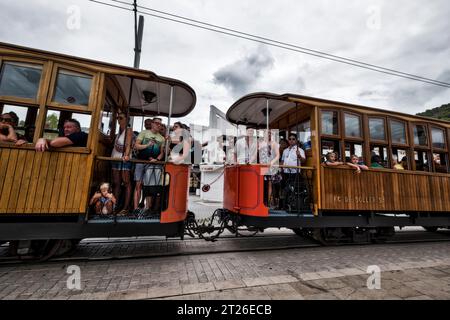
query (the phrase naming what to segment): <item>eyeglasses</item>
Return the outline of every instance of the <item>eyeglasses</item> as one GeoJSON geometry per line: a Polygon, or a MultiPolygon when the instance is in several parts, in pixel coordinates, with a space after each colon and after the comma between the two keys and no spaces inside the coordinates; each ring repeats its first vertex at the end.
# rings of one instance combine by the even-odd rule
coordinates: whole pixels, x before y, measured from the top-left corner
{"type": "Polygon", "coordinates": [[[7,122],[12,123],[13,119],[11,118],[7,118],[1,117],[0,120],[0,122],[7,122]]]}

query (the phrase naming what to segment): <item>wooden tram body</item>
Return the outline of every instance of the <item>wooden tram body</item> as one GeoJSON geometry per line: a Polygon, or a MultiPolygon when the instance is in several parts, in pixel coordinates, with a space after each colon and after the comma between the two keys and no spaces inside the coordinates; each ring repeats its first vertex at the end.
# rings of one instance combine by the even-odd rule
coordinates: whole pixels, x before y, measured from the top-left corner
{"type": "Polygon", "coordinates": [[[225,169],[224,192],[224,209],[239,220],[240,224],[259,228],[276,227],[288,227],[298,232],[302,230],[337,230],[354,230],[358,228],[365,228],[373,233],[393,230],[392,226],[450,227],[450,176],[449,172],[450,122],[332,101],[291,94],[279,95],[267,93],[256,93],[245,96],[233,104],[227,112],[227,119],[234,124],[242,124],[248,127],[278,129],[287,138],[288,133],[297,131],[300,123],[308,123],[310,130],[310,148],[306,150],[307,160],[301,169],[303,178],[309,181],[308,194],[308,204],[296,210],[271,209],[264,196],[266,185],[263,174],[267,168],[263,165],[240,164],[229,166],[225,169]],[[370,168],[371,153],[375,150],[382,153],[386,166],[392,168],[393,152],[408,155],[408,170],[395,170],[388,168],[363,170],[359,175],[349,166],[330,167],[323,164],[321,159],[331,145],[343,159],[358,150],[370,168]],[[441,156],[441,165],[431,163],[432,154],[441,156]],[[422,136],[418,139],[416,125],[420,125],[422,136]],[[428,159],[428,163],[422,163],[420,159],[428,159]]]}
{"type": "Polygon", "coordinates": [[[194,108],[196,100],[195,92],[186,84],[177,80],[158,76],[152,72],[7,44],[0,42],[0,66],[4,83],[0,84],[0,113],[10,106],[25,110],[24,125],[35,125],[34,142],[17,147],[12,143],[0,143],[0,241],[48,239],[80,239],[88,237],[109,237],[153,235],[182,236],[184,232],[184,222],[187,213],[189,166],[161,163],[170,181],[166,194],[167,205],[156,219],[135,220],[129,219],[90,220],[88,202],[100,183],[104,182],[110,169],[110,163],[118,160],[110,158],[112,145],[106,142],[116,130],[116,114],[119,110],[130,116],[167,116],[177,117],[186,115],[194,108]],[[78,116],[87,119],[89,133],[87,147],[72,147],[54,148],[42,153],[35,152],[34,145],[38,139],[48,133],[46,117],[50,111],[60,114],[58,127],[67,119],[78,116]],[[22,90],[19,85],[26,82],[27,87],[22,90]],[[59,97],[64,94],[69,95],[64,101],[59,97]],[[8,83],[9,79],[17,87],[11,87],[8,83]],[[149,92],[153,100],[144,98],[149,92]],[[34,79],[25,78],[34,72],[34,79]],[[28,79],[21,83],[21,77],[28,79]],[[74,89],[73,98],[70,92],[74,89]],[[7,72],[11,72],[10,79],[7,72]]]}

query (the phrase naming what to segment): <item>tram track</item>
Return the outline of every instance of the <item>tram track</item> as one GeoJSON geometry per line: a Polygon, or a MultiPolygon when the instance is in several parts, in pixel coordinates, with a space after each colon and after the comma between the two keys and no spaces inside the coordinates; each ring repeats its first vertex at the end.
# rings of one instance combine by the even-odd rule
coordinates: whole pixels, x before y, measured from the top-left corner
{"type": "MultiPolygon", "coordinates": [[[[122,260],[184,256],[248,252],[284,250],[301,249],[322,247],[323,245],[312,239],[302,237],[292,234],[281,234],[259,235],[252,237],[238,237],[225,235],[214,242],[207,242],[199,238],[184,239],[160,239],[156,238],[136,239],[87,239],[81,242],[73,254],[49,259],[44,263],[62,263],[122,260]]],[[[380,244],[360,243],[348,243],[328,246],[326,247],[341,246],[389,245],[434,242],[450,242],[450,231],[440,231],[432,233],[424,231],[403,231],[397,233],[392,239],[380,244]]],[[[3,245],[0,248],[0,266],[11,266],[25,264],[36,264],[40,261],[28,259],[20,259],[4,256],[7,246],[3,245]]]]}

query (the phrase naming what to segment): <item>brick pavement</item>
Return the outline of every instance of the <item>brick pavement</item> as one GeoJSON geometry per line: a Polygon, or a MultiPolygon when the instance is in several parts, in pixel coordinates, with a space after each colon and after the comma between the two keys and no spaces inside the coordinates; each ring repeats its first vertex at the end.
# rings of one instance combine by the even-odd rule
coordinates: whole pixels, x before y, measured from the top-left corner
{"type": "Polygon", "coordinates": [[[448,243],[418,243],[410,244],[305,248],[275,251],[231,253],[112,261],[85,262],[79,264],[81,271],[81,290],[67,290],[66,282],[69,276],[66,272],[69,263],[48,263],[37,265],[24,265],[12,267],[0,267],[0,299],[203,299],[450,299],[450,252],[448,243]],[[378,265],[381,269],[381,290],[367,290],[366,281],[369,276],[366,272],[368,265],[378,265]]]}

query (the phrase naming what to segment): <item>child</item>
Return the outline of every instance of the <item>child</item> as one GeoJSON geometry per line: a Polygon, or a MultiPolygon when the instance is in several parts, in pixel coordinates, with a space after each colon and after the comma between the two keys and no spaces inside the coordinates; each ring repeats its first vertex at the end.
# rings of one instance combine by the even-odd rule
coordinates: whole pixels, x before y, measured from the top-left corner
{"type": "Polygon", "coordinates": [[[110,183],[102,183],[99,188],[100,192],[96,192],[91,199],[89,205],[95,205],[95,213],[101,215],[105,215],[112,214],[116,204],[116,199],[110,191],[110,183]]]}
{"type": "Polygon", "coordinates": [[[337,153],[333,152],[329,152],[328,154],[327,152],[326,158],[325,165],[330,166],[337,166],[344,165],[344,163],[339,161],[336,160],[338,160],[338,156],[337,153]]]}
{"type": "Polygon", "coordinates": [[[361,173],[361,169],[364,170],[368,170],[368,167],[363,163],[365,162],[360,161],[359,157],[356,155],[352,155],[351,158],[351,162],[348,162],[347,165],[355,169],[356,171],[356,173],[361,173]]]}

